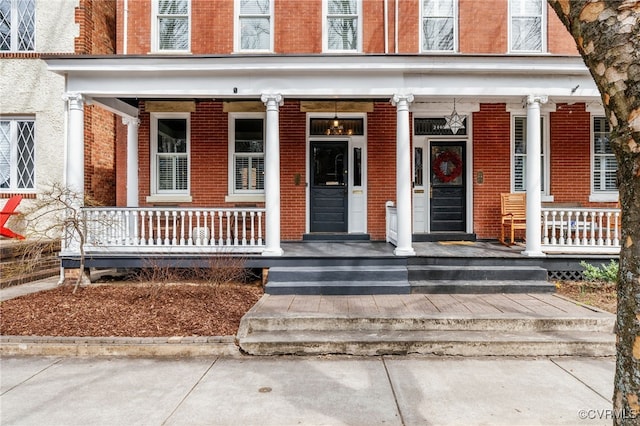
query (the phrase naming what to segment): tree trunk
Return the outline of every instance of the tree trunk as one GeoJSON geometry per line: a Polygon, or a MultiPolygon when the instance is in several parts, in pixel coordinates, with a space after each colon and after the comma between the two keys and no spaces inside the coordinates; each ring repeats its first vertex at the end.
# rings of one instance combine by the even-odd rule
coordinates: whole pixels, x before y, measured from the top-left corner
{"type": "Polygon", "coordinates": [[[611,144],[618,162],[618,185],[622,214],[620,266],[617,287],[618,300],[617,315],[617,357],[613,401],[614,424],[627,425],[640,424],[640,203],[640,0],[547,0],[576,41],[577,46],[599,89],[606,113],[611,125],[611,144]]]}

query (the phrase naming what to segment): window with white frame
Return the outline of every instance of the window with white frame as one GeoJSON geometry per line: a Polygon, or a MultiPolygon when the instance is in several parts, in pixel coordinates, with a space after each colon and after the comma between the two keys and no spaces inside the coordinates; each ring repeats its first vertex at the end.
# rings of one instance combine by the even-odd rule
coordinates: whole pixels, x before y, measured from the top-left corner
{"type": "Polygon", "coordinates": [[[230,123],[230,159],[232,176],[230,177],[231,187],[231,192],[236,195],[264,194],[264,115],[239,114],[231,116],[230,123]]]}
{"type": "Polygon", "coordinates": [[[189,144],[190,122],[188,113],[160,113],[152,115],[152,184],[152,194],[189,194],[190,187],[189,182],[189,154],[190,150],[189,144]]]}
{"type": "Polygon", "coordinates": [[[272,25],[273,21],[272,16],[272,12],[273,0],[236,0],[237,21],[236,22],[236,51],[273,51],[272,42],[272,25]]]}
{"type": "Polygon", "coordinates": [[[593,159],[593,173],[592,180],[594,193],[611,193],[617,191],[616,177],[617,175],[617,161],[610,144],[610,128],[609,121],[604,117],[593,117],[592,147],[593,159]]]}
{"type": "MultiPolygon", "coordinates": [[[[512,146],[513,150],[513,188],[514,192],[522,192],[526,191],[526,181],[527,175],[526,171],[527,147],[527,118],[524,116],[513,116],[513,142],[512,146]]],[[[545,128],[545,117],[543,116],[540,121],[541,149],[540,157],[541,167],[541,190],[543,194],[548,194],[548,181],[547,177],[548,163],[548,149],[545,128]]]]}
{"type": "Polygon", "coordinates": [[[510,52],[542,52],[545,50],[546,36],[546,0],[509,0],[510,26],[510,52]]]}
{"type": "Polygon", "coordinates": [[[35,120],[31,118],[0,118],[0,191],[17,192],[17,191],[34,189],[35,185],[35,120]]]}
{"type": "Polygon", "coordinates": [[[35,50],[35,0],[0,0],[0,51],[31,51],[35,50]]]}
{"type": "Polygon", "coordinates": [[[154,3],[154,51],[190,51],[190,0],[156,0],[154,3]]]}
{"type": "Polygon", "coordinates": [[[456,8],[457,0],[423,0],[422,5],[422,51],[455,51],[456,47],[456,8]]]}
{"type": "Polygon", "coordinates": [[[326,10],[325,19],[325,42],[324,40],[325,51],[350,52],[359,52],[361,43],[360,39],[361,25],[360,12],[361,14],[361,0],[325,0],[324,6],[326,10]]]}

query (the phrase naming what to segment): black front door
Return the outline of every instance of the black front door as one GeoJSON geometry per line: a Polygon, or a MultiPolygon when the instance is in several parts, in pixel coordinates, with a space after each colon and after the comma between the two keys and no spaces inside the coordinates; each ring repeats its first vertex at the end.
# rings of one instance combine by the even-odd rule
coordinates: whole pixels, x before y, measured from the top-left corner
{"type": "Polygon", "coordinates": [[[466,232],[466,217],[465,158],[465,144],[461,142],[432,142],[430,152],[431,178],[430,209],[430,232],[466,232]]]}
{"type": "Polygon", "coordinates": [[[348,179],[347,142],[315,142],[311,141],[310,167],[311,175],[310,198],[310,232],[338,233],[347,232],[347,199],[348,179]]]}

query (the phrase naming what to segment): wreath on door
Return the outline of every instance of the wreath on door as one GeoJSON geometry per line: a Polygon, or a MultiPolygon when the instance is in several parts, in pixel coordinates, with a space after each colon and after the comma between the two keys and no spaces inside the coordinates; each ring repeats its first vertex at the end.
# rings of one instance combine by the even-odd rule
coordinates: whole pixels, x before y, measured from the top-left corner
{"type": "Polygon", "coordinates": [[[443,183],[451,182],[461,175],[463,163],[460,157],[453,151],[445,151],[438,155],[433,163],[432,168],[434,174],[443,183]]]}

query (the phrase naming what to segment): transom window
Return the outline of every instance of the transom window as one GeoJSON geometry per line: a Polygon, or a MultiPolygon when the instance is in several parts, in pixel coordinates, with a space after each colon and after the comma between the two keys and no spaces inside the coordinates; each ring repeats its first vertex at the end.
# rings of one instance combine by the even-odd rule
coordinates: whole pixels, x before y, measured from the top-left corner
{"type": "Polygon", "coordinates": [[[361,0],[326,0],[326,10],[325,51],[333,51],[358,52],[360,49],[360,18],[361,0]]]}
{"type": "Polygon", "coordinates": [[[272,51],[272,0],[236,0],[236,9],[238,13],[237,23],[238,33],[236,50],[243,51],[272,51]]]}
{"type": "MultiPolygon", "coordinates": [[[[527,147],[527,118],[524,116],[515,116],[513,120],[513,188],[514,192],[522,192],[526,191],[526,183],[527,175],[526,171],[527,147]]],[[[540,123],[541,147],[540,159],[541,163],[541,189],[543,194],[548,194],[548,180],[545,173],[548,169],[548,154],[547,156],[548,149],[545,128],[545,117],[541,117],[540,123]]]]}
{"type": "Polygon", "coordinates": [[[190,47],[190,0],[156,0],[155,5],[155,35],[154,39],[156,51],[189,51],[190,47]]]}
{"type": "Polygon", "coordinates": [[[542,0],[509,0],[510,22],[510,50],[513,52],[543,52],[545,43],[545,31],[546,1],[542,0]]]}
{"type": "Polygon", "coordinates": [[[232,183],[232,192],[235,194],[259,194],[264,193],[264,118],[255,116],[238,116],[230,120],[232,142],[230,152],[233,172],[232,183]]]}
{"type": "Polygon", "coordinates": [[[152,121],[153,159],[152,175],[154,194],[189,194],[189,121],[188,114],[155,114],[152,121]]]}
{"type": "Polygon", "coordinates": [[[35,120],[29,118],[19,119],[6,119],[2,118],[0,121],[0,191],[6,190],[12,192],[23,190],[34,189],[35,183],[35,120]]]}
{"type": "Polygon", "coordinates": [[[456,20],[455,18],[456,0],[423,0],[422,5],[422,51],[455,51],[455,34],[456,20]]]}
{"type": "Polygon", "coordinates": [[[31,51],[35,50],[35,0],[0,0],[0,51],[31,51]]]}
{"type": "Polygon", "coordinates": [[[610,126],[608,120],[604,117],[593,117],[593,134],[592,138],[593,154],[593,174],[592,179],[594,192],[613,192],[617,191],[616,177],[617,175],[617,161],[610,144],[610,126]]]}

